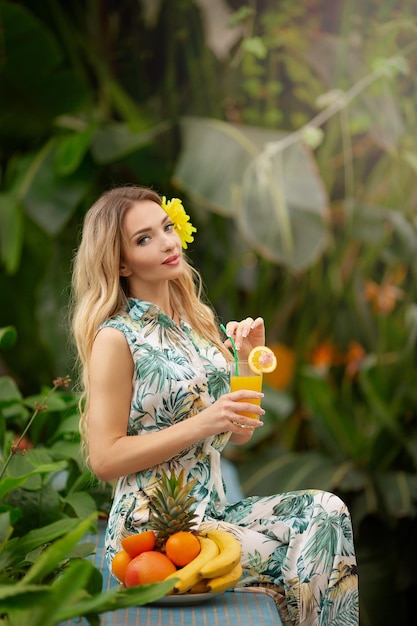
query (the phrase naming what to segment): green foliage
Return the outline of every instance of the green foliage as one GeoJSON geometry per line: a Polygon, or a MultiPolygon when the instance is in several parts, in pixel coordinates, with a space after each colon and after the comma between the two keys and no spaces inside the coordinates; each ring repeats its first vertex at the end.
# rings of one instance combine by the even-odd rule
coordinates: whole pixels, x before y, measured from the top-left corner
{"type": "Polygon", "coordinates": [[[169,591],[173,583],[169,582],[125,590],[116,589],[102,592],[102,575],[87,558],[91,553],[91,544],[80,541],[87,531],[94,529],[98,511],[111,501],[109,489],[99,491],[90,474],[83,469],[79,456],[78,417],[76,413],[76,397],[72,394],[56,391],[59,386],[68,382],[62,379],[55,381],[54,386],[36,397],[24,398],[11,378],[3,376],[0,380],[0,430],[2,434],[0,464],[0,614],[6,626],[43,625],[53,626],[73,617],[85,616],[92,625],[99,625],[99,615],[104,612],[144,604],[161,597],[169,591]]]}
{"type": "Polygon", "coordinates": [[[109,486],[101,486],[84,466],[80,454],[80,439],[78,431],[79,414],[76,394],[57,388],[62,385],[68,386],[69,380],[57,378],[52,388],[44,388],[41,393],[34,396],[23,397],[15,382],[9,377],[0,377],[0,444],[4,461],[0,473],[1,482],[0,493],[3,502],[16,516],[14,523],[16,532],[23,533],[63,518],[77,516],[84,519],[97,510],[108,511],[111,499],[109,486]]]}
{"type": "MultiPolygon", "coordinates": [[[[132,606],[141,606],[165,595],[174,586],[171,581],[124,590],[117,589],[101,592],[101,575],[97,569],[76,550],[78,544],[95,519],[95,514],[82,521],[78,519],[68,519],[33,531],[22,538],[9,540],[5,545],[1,554],[0,605],[0,613],[7,616],[7,625],[18,626],[29,623],[34,626],[48,625],[53,626],[73,617],[86,616],[90,624],[99,624],[98,616],[104,612],[132,606]]],[[[1,529],[5,528],[4,518],[8,515],[4,513],[0,517],[1,529]]]]}
{"type": "MultiPolygon", "coordinates": [[[[87,205],[106,187],[118,180],[135,180],[139,173],[148,177],[148,184],[158,187],[168,180],[169,145],[164,147],[162,160],[154,145],[166,136],[169,124],[156,119],[150,110],[133,101],[126,89],[115,80],[96,46],[87,49],[81,39],[73,37],[73,32],[81,32],[87,42],[90,38],[89,24],[69,6],[65,7],[52,3],[40,17],[24,3],[0,2],[0,26],[3,34],[0,73],[4,93],[0,103],[0,174],[2,181],[0,204],[0,260],[5,271],[0,276],[0,326],[16,325],[19,338],[19,350],[6,356],[10,369],[18,374],[28,392],[63,370],[70,370],[67,314],[69,274],[80,222],[87,205]],[[12,291],[19,294],[18,299],[9,297],[12,291]],[[22,36],[28,45],[20,46],[22,36]]],[[[95,35],[98,47],[105,38],[102,32],[95,35]]],[[[111,16],[103,28],[110,28],[111,16]]]]}
{"type": "Polygon", "coordinates": [[[13,326],[9,326],[4,328],[0,328],[0,349],[6,350],[13,346],[16,340],[17,336],[16,330],[13,326]]]}

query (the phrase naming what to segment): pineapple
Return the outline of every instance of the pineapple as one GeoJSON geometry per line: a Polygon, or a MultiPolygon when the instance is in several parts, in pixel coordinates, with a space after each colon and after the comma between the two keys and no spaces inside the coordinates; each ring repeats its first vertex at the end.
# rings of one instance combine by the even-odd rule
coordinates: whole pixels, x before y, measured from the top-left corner
{"type": "Polygon", "coordinates": [[[157,547],[161,549],[170,535],[180,531],[191,531],[196,517],[197,517],[192,508],[196,501],[190,493],[196,482],[196,479],[184,484],[184,470],[177,476],[172,472],[170,476],[164,471],[162,471],[160,484],[152,493],[149,498],[149,505],[151,512],[149,523],[149,527],[154,531],[157,537],[157,547]]]}

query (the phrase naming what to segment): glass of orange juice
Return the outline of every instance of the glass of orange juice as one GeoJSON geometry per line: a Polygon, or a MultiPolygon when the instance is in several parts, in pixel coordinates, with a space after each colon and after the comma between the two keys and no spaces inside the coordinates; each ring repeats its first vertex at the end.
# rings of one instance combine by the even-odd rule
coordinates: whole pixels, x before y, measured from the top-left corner
{"type": "MultiPolygon", "coordinates": [[[[255,373],[250,367],[247,360],[238,360],[238,362],[230,362],[228,365],[228,369],[230,377],[230,388],[231,392],[244,389],[258,392],[262,392],[262,373],[255,373]]],[[[260,406],[261,398],[248,398],[243,401],[260,406]]],[[[242,412],[239,414],[252,418],[258,419],[259,415],[252,413],[246,412],[242,412]]]]}

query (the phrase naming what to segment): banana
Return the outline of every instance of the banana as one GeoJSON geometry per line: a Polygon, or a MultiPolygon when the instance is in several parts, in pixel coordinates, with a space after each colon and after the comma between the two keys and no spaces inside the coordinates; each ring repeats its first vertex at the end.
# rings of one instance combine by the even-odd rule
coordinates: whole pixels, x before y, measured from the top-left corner
{"type": "Polygon", "coordinates": [[[207,585],[209,581],[206,579],[202,579],[193,586],[189,591],[190,594],[196,594],[207,593],[208,589],[207,590],[207,585]]]}
{"type": "Polygon", "coordinates": [[[241,577],[243,571],[240,561],[232,570],[225,574],[211,579],[207,581],[207,591],[209,592],[220,593],[235,586],[237,584],[241,577]]]}
{"type": "Polygon", "coordinates": [[[228,573],[240,562],[242,549],[239,542],[230,532],[219,529],[206,530],[205,536],[217,544],[219,551],[219,555],[203,564],[197,574],[200,579],[217,577],[228,573]]]}
{"type": "Polygon", "coordinates": [[[173,588],[172,592],[175,594],[180,594],[185,593],[191,589],[199,580],[198,573],[204,565],[217,557],[219,553],[219,549],[216,543],[210,538],[202,536],[197,536],[200,542],[201,550],[197,557],[188,564],[167,577],[166,580],[173,579],[178,579],[173,588]]]}

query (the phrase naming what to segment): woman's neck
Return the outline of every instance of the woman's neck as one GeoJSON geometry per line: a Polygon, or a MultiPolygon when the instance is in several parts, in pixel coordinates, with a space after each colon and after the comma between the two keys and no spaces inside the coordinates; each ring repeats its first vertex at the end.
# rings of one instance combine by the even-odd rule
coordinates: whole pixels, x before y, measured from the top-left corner
{"type": "Polygon", "coordinates": [[[130,297],[142,300],[154,304],[159,307],[162,311],[177,323],[179,322],[179,316],[172,303],[169,292],[165,289],[158,292],[156,290],[152,290],[140,289],[140,293],[136,290],[133,289],[130,293],[130,297]]]}

